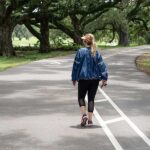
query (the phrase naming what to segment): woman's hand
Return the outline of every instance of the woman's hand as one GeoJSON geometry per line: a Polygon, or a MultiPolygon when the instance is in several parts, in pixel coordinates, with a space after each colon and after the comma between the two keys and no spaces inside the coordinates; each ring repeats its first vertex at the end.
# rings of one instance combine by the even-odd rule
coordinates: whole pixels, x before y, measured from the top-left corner
{"type": "Polygon", "coordinates": [[[76,81],[72,81],[73,86],[77,85],[76,84],[76,81]]]}
{"type": "Polygon", "coordinates": [[[104,88],[102,87],[107,85],[107,80],[102,80],[101,88],[104,88]]]}

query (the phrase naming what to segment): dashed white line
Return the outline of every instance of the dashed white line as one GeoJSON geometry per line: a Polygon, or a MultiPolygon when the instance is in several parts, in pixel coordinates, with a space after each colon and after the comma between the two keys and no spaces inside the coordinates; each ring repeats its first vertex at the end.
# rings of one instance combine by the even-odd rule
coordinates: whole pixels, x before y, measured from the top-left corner
{"type": "MultiPolygon", "coordinates": [[[[134,131],[143,139],[148,146],[150,146],[150,139],[139,129],[138,128],[122,111],[110,98],[100,87],[98,88],[101,93],[102,93],[106,100],[107,99],[109,101],[116,110],[122,117],[107,121],[104,122],[103,120],[97,111],[95,107],[94,110],[94,114],[96,118],[100,124],[101,126],[102,124],[103,129],[113,145],[116,149],[117,150],[123,150],[122,146],[120,144],[110,130],[107,126],[107,124],[116,122],[117,121],[125,120],[134,131]]],[[[118,54],[121,54],[125,52],[129,52],[129,50],[125,50],[125,51],[120,52],[110,55],[104,57],[104,59],[105,59],[109,58],[118,54]]],[[[132,52],[137,50],[138,49],[134,49],[133,51],[132,49],[132,52]]],[[[87,102],[87,97],[86,100],[87,102]]]]}
{"type": "Polygon", "coordinates": [[[112,119],[104,122],[107,124],[109,124],[113,123],[124,120],[123,117],[119,117],[119,118],[112,119]]]}
{"type": "Polygon", "coordinates": [[[98,99],[100,100],[95,100],[96,103],[101,102],[106,102],[108,100],[106,99],[98,99]]]}
{"type": "MultiPolygon", "coordinates": [[[[98,121],[101,126],[102,126],[104,131],[113,145],[116,150],[123,150],[122,146],[120,144],[112,133],[110,129],[108,128],[107,124],[113,123],[118,121],[125,120],[134,131],[143,139],[148,146],[150,146],[150,139],[139,129],[138,128],[122,111],[110,98],[100,87],[98,88],[99,90],[105,98],[105,99],[98,100],[95,102],[102,102],[107,100],[116,110],[122,117],[121,117],[114,119],[106,121],[104,121],[94,106],[94,115],[98,121]]],[[[103,57],[105,59],[109,58],[118,54],[121,54],[126,52],[130,52],[131,50],[127,50],[113,54],[103,57]]],[[[88,102],[87,98],[87,94],[85,98],[86,102],[88,102]]],[[[136,51],[140,49],[135,49],[131,52],[136,51]]]]}
{"type": "Polygon", "coordinates": [[[150,139],[136,126],[123,112],[113,101],[99,86],[98,89],[102,94],[109,102],[116,110],[124,119],[135,132],[143,139],[148,146],[150,146],[150,139]]]}
{"type": "MultiPolygon", "coordinates": [[[[116,150],[123,150],[122,146],[121,146],[115,137],[105,123],[100,115],[96,109],[95,107],[94,109],[94,113],[93,111],[94,115],[98,121],[99,123],[103,128],[101,129],[103,129],[105,133],[108,137],[111,142],[116,150]]],[[[88,102],[87,98],[87,94],[85,98],[86,102],[88,102]]]]}

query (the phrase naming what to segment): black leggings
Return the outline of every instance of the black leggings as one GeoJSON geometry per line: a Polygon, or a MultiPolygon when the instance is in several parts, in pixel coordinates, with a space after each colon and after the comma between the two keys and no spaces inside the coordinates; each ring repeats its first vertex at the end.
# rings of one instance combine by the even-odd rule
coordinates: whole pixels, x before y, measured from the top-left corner
{"type": "Polygon", "coordinates": [[[78,85],[78,98],[79,106],[82,107],[80,106],[85,106],[85,97],[88,90],[88,112],[93,112],[94,108],[94,101],[97,90],[99,84],[99,80],[79,80],[78,85]]]}

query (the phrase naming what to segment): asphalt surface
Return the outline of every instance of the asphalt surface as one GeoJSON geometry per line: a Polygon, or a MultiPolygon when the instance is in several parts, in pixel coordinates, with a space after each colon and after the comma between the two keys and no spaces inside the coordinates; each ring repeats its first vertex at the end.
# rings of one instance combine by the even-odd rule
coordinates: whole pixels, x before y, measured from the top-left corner
{"type": "MultiPolygon", "coordinates": [[[[10,69],[0,73],[0,150],[92,150],[109,150],[120,149],[115,147],[115,144],[111,142],[103,127],[99,122],[95,116],[93,119],[95,125],[91,128],[82,128],[79,126],[81,118],[77,101],[77,86],[73,87],[71,83],[71,71],[74,55],[72,55],[65,57],[55,58],[38,61],[25,65],[10,69]]],[[[104,91],[118,107],[149,140],[150,138],[150,77],[144,73],[137,70],[134,61],[135,61],[135,57],[145,52],[150,51],[150,46],[143,46],[128,48],[120,48],[105,52],[101,52],[109,68],[109,77],[108,86],[102,90],[104,91]]],[[[141,138],[125,120],[121,120],[106,125],[120,145],[122,149],[129,150],[150,150],[150,146],[141,138]]],[[[104,122],[120,117],[119,113],[112,106],[107,100],[102,102],[97,102],[95,106],[98,113],[102,118],[104,122]]],[[[104,99],[99,90],[96,96],[96,100],[104,99]]]]}

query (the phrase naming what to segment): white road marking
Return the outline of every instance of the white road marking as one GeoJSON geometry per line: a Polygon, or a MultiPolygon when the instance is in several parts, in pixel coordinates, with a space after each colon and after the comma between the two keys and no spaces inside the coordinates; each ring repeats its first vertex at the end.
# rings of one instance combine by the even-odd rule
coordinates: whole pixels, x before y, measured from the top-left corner
{"type": "MultiPolygon", "coordinates": [[[[103,95],[112,105],[122,117],[121,118],[117,118],[114,120],[104,122],[100,115],[94,106],[94,112],[93,112],[100,125],[102,126],[104,131],[108,137],[115,148],[117,150],[123,150],[123,149],[120,144],[110,130],[107,125],[107,124],[111,122],[111,123],[118,120],[118,121],[121,120],[125,120],[132,128],[145,142],[146,143],[147,143],[149,147],[150,145],[150,140],[142,131],[138,129],[136,125],[125,115],[122,111],[109,97],[110,96],[107,96],[105,92],[99,87],[98,90],[99,88],[99,90],[103,95]]],[[[126,53],[127,52],[131,52],[139,50],[139,49],[134,48],[136,49],[132,50],[127,50],[116,53],[111,55],[106,56],[102,57],[105,59],[109,58],[118,54],[126,53]]],[[[88,102],[87,98],[87,94],[85,98],[86,102],[88,102]]]]}
{"type": "Polygon", "coordinates": [[[120,117],[118,118],[112,119],[104,122],[107,124],[109,124],[113,123],[124,120],[124,118],[120,117]]]}
{"type": "MultiPolygon", "coordinates": [[[[103,128],[103,129],[113,145],[116,149],[117,150],[122,150],[120,149],[124,150],[123,149],[120,144],[114,136],[108,127],[107,124],[110,123],[122,120],[125,120],[140,137],[144,140],[146,144],[148,144],[149,147],[150,145],[150,140],[142,131],[138,129],[136,125],[124,114],[121,110],[109,97],[110,96],[107,96],[105,92],[99,87],[98,90],[99,88],[99,90],[103,95],[112,105],[122,117],[118,118],[108,121],[104,122],[103,120],[97,111],[95,107],[93,112],[96,118],[100,124],[103,128]]],[[[126,50],[121,52],[120,52],[110,55],[103,57],[105,59],[109,58],[118,54],[125,53],[125,52],[129,52],[131,50],[126,50]]],[[[134,49],[133,51],[132,49],[132,52],[137,50],[138,49],[134,49]]],[[[87,102],[87,98],[86,96],[86,100],[87,102]]]]}
{"type": "MultiPolygon", "coordinates": [[[[97,108],[94,108],[94,112],[93,112],[100,125],[102,126],[104,131],[115,148],[117,150],[123,150],[122,146],[119,143],[108,127],[107,124],[123,120],[125,120],[136,133],[150,146],[150,140],[142,131],[138,129],[136,125],[125,115],[122,111],[106,94],[102,89],[98,88],[99,90],[103,95],[112,105],[116,110],[122,117],[107,121],[104,122],[103,120],[96,109],[97,108]]],[[[119,52],[109,55],[102,57],[105,59],[109,58],[116,55],[128,52],[131,52],[139,50],[139,49],[134,48],[136,49],[128,50],[126,50],[119,52]]],[[[104,100],[97,100],[97,102],[107,101],[103,99],[104,100]]],[[[85,99],[86,101],[87,103],[87,95],[85,99]]],[[[62,62],[59,61],[60,65],[62,62]]],[[[58,62],[57,60],[56,62],[58,62]]]]}
{"type": "Polygon", "coordinates": [[[150,139],[136,126],[123,112],[111,99],[99,86],[98,89],[102,94],[109,102],[116,110],[124,119],[135,132],[143,139],[148,146],[150,146],[150,139]]]}
{"type": "Polygon", "coordinates": [[[95,100],[95,103],[102,102],[104,102],[108,100],[106,99],[98,99],[100,100],[95,100]]]}
{"type": "MultiPolygon", "coordinates": [[[[94,109],[94,113],[93,111],[94,115],[98,121],[99,123],[103,128],[101,129],[103,129],[105,133],[108,137],[111,142],[116,150],[123,150],[123,149],[117,140],[112,133],[103,120],[102,117],[101,117],[95,107],[94,109]]],[[[88,104],[87,96],[87,94],[85,98],[85,99],[88,104]]]]}

